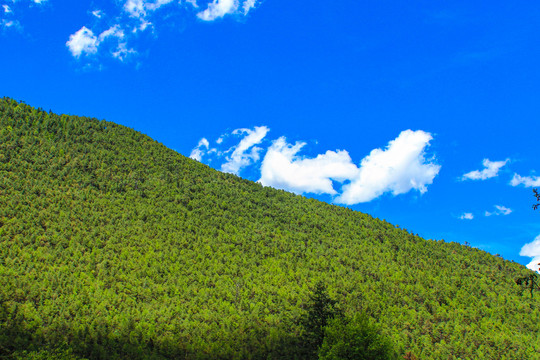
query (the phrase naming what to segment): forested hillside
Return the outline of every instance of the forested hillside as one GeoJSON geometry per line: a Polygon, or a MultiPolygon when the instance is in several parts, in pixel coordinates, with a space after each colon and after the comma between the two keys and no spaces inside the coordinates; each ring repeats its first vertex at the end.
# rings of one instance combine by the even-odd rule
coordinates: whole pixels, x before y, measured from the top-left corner
{"type": "Polygon", "coordinates": [[[420,359],[540,359],[540,297],[522,294],[514,279],[530,273],[525,267],[467,246],[441,241],[425,240],[408,231],[368,215],[274,189],[215,170],[183,156],[140,133],[114,123],[82,117],[52,114],[6,98],[0,101],[0,354],[7,358],[52,357],[103,359],[108,358],[289,358],[301,333],[300,322],[311,290],[320,280],[348,316],[365,311],[401,355],[409,352],[420,359]]]}

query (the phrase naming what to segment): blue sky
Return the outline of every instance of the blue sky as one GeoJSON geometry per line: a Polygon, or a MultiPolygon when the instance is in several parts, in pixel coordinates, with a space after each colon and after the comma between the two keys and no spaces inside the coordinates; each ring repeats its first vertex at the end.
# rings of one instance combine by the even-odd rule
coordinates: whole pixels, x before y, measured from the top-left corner
{"type": "Polygon", "coordinates": [[[466,243],[523,264],[540,262],[540,212],[532,210],[532,187],[540,187],[539,137],[540,45],[538,38],[540,3],[495,1],[491,3],[414,1],[405,3],[396,2],[245,0],[115,0],[74,1],[58,0],[0,0],[0,94],[55,112],[89,116],[120,123],[147,134],[171,148],[222,171],[368,213],[428,238],[466,243]]]}

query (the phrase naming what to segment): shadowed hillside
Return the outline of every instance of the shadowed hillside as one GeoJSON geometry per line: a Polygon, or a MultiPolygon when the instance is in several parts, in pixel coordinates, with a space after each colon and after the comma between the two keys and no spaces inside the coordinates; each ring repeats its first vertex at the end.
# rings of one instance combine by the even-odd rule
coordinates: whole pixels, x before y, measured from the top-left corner
{"type": "Polygon", "coordinates": [[[299,320],[305,313],[305,304],[314,285],[322,280],[347,315],[365,311],[381,328],[401,355],[409,351],[420,359],[540,359],[540,297],[522,296],[514,280],[529,273],[523,266],[460,244],[425,239],[369,215],[273,189],[218,171],[178,154],[137,131],[116,124],[78,116],[54,115],[4,97],[0,104],[0,354],[12,358],[29,356],[67,358],[292,358],[301,332],[299,320]]]}

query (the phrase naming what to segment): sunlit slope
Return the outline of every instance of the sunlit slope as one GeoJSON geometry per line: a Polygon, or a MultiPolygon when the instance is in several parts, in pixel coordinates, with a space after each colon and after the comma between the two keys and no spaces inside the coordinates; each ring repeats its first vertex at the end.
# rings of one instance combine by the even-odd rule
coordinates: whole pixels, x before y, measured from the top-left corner
{"type": "Polygon", "coordinates": [[[312,285],[322,279],[347,313],[364,310],[377,320],[400,352],[410,351],[421,359],[473,358],[500,359],[540,359],[540,296],[521,295],[514,279],[528,272],[523,266],[456,243],[426,240],[368,215],[274,189],[219,172],[183,156],[140,133],[126,127],[89,118],[51,114],[5,98],[0,101],[0,292],[3,316],[0,352],[6,354],[19,349],[61,344],[84,357],[177,358],[278,358],[288,353],[299,333],[298,321],[312,285]]]}

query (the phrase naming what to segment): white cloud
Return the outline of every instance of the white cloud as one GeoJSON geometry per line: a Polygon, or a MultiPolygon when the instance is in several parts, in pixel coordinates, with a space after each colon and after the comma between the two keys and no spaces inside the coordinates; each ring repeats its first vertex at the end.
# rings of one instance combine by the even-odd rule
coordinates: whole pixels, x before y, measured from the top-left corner
{"type": "Polygon", "coordinates": [[[484,180],[495,177],[497,176],[499,171],[509,160],[499,161],[493,161],[493,162],[488,159],[484,159],[483,162],[484,169],[480,171],[479,170],[475,170],[465,174],[460,178],[463,180],[484,180]]]}
{"type": "Polygon", "coordinates": [[[201,161],[206,152],[209,148],[209,143],[207,139],[206,138],[202,138],[194,149],[193,148],[189,157],[195,160],[200,161],[201,161]]]}
{"type": "Polygon", "coordinates": [[[518,186],[522,184],[526,187],[540,187],[540,177],[538,176],[525,176],[523,177],[517,174],[515,174],[510,183],[510,185],[514,186],[518,186]]]}
{"type": "Polygon", "coordinates": [[[256,0],[246,0],[243,4],[243,11],[244,15],[247,15],[251,9],[255,7],[256,3],[256,0]]]}
{"type": "Polygon", "coordinates": [[[137,53],[134,49],[130,48],[128,50],[127,45],[125,42],[120,42],[122,43],[119,43],[117,48],[116,50],[112,52],[113,57],[120,60],[120,61],[124,61],[128,56],[133,55],[137,53]]]}
{"type": "MultiPolygon", "coordinates": [[[[179,9],[196,16],[204,21],[212,21],[230,14],[245,15],[258,5],[258,0],[205,0],[202,11],[192,11],[191,7],[198,9],[197,0],[116,0],[116,14],[111,9],[106,15],[102,10],[96,9],[89,12],[96,23],[92,28],[84,26],[77,33],[70,35],[67,45],[73,56],[78,58],[82,55],[92,55],[103,52],[100,44],[104,39],[113,35],[122,40],[118,42],[116,47],[106,46],[109,55],[123,62],[128,56],[139,53],[134,49],[128,47],[128,43],[132,44],[140,38],[140,34],[150,29],[152,35],[156,36],[158,27],[164,20],[169,24],[174,21],[179,9]],[[112,18],[116,25],[116,32],[112,34],[107,33],[110,29],[103,32],[101,38],[96,35],[103,29],[103,24],[109,24],[112,18]],[[156,11],[163,8],[163,11],[156,11]]],[[[2,20],[0,25],[6,27],[15,25],[15,21],[2,20]]],[[[8,6],[4,5],[4,12],[12,11],[8,6]]],[[[47,0],[31,0],[36,3],[41,3],[47,0]]],[[[21,0],[10,0],[15,3],[21,0]]]]}
{"type": "Polygon", "coordinates": [[[19,22],[15,20],[11,20],[3,19],[2,20],[0,23],[0,25],[6,28],[13,28],[21,30],[21,26],[19,22]]]}
{"type": "Polygon", "coordinates": [[[151,12],[155,11],[164,5],[171,3],[174,0],[158,0],[154,1],[138,0],[127,0],[124,5],[124,11],[128,13],[130,16],[138,18],[144,18],[151,12]]]}
{"type": "Polygon", "coordinates": [[[527,257],[533,257],[532,261],[527,265],[527,268],[540,273],[539,266],[540,260],[540,235],[535,238],[535,240],[530,243],[526,244],[521,248],[520,255],[527,257]]]}
{"type": "MultiPolygon", "coordinates": [[[[396,140],[390,141],[386,150],[376,149],[363,159],[360,168],[354,163],[346,150],[327,151],[314,157],[306,157],[299,154],[306,144],[304,142],[288,143],[285,137],[278,138],[268,147],[261,163],[259,182],[265,186],[270,186],[298,193],[307,193],[335,195],[337,203],[353,204],[370,201],[387,192],[398,195],[414,189],[424,193],[440,170],[440,166],[425,159],[425,150],[432,138],[430,134],[422,131],[402,131],[396,140]],[[336,183],[346,184],[338,189],[336,183]]],[[[200,161],[204,156],[208,156],[207,161],[214,159],[225,159],[221,166],[222,171],[238,174],[245,168],[258,162],[263,149],[256,146],[262,142],[269,130],[265,125],[251,129],[238,129],[229,134],[224,134],[216,140],[217,148],[210,148],[209,142],[204,138],[192,151],[190,157],[200,161]],[[238,144],[225,150],[218,150],[231,135],[243,135],[238,144]]]]}
{"type": "Polygon", "coordinates": [[[99,45],[99,41],[98,39],[91,30],[83,26],[82,28],[75,33],[71,35],[69,39],[66,43],[70,51],[74,57],[80,57],[83,53],[90,54],[96,54],[99,45]]]}
{"type": "Polygon", "coordinates": [[[504,206],[499,205],[495,205],[496,210],[493,212],[486,211],[484,215],[488,217],[494,215],[496,216],[503,215],[505,216],[508,215],[512,213],[512,211],[511,209],[504,206]]]}
{"type": "Polygon", "coordinates": [[[270,129],[264,125],[253,129],[237,129],[232,132],[233,135],[246,134],[246,136],[242,139],[238,145],[228,150],[227,152],[232,152],[231,156],[227,157],[227,162],[221,166],[221,171],[237,174],[245,167],[259,160],[260,156],[259,154],[262,149],[254,145],[260,144],[270,129]]]}
{"type": "Polygon", "coordinates": [[[416,131],[408,130],[402,132],[395,140],[390,141],[386,149],[375,149],[361,161],[359,175],[349,184],[344,185],[342,194],[334,201],[350,205],[370,201],[388,192],[397,195],[405,193],[411,190],[417,190],[421,193],[427,192],[427,185],[432,184],[433,180],[440,170],[441,166],[425,160],[425,150],[432,138],[431,134],[420,130],[416,131]]]}
{"type": "Polygon", "coordinates": [[[228,14],[232,14],[236,12],[238,8],[238,0],[214,0],[213,2],[208,4],[208,8],[205,10],[198,13],[197,16],[201,19],[205,21],[212,21],[222,17],[228,14]]]}
{"type": "Polygon", "coordinates": [[[259,182],[265,186],[270,186],[287,190],[298,193],[333,194],[337,194],[333,187],[332,180],[341,181],[356,177],[359,170],[353,163],[347,151],[329,151],[314,158],[302,158],[297,155],[300,150],[305,146],[305,143],[298,142],[294,145],[287,143],[285,137],[279,137],[268,150],[262,163],[261,170],[261,177],[259,182]]]}
{"type": "Polygon", "coordinates": [[[2,4],[3,10],[4,8],[4,13],[8,14],[13,12],[12,11],[10,7],[9,6],[4,4],[3,6],[2,4]]]}
{"type": "Polygon", "coordinates": [[[124,10],[128,13],[133,17],[142,17],[146,16],[146,12],[143,0],[128,0],[124,5],[124,10]]]}
{"type": "MultiPolygon", "coordinates": [[[[115,25],[102,32],[99,36],[95,36],[92,30],[85,27],[83,27],[78,31],[70,36],[70,38],[66,44],[73,56],[77,58],[83,54],[87,55],[96,54],[101,43],[110,38],[115,38],[119,41],[125,37],[124,31],[120,27],[119,25],[115,25]]],[[[128,55],[135,52],[131,49],[127,49],[127,46],[125,42],[119,42],[116,51],[112,52],[113,56],[122,60],[128,55]]]]}
{"type": "Polygon", "coordinates": [[[474,219],[474,215],[471,213],[463,213],[459,218],[463,220],[472,220],[474,219]]]}
{"type": "Polygon", "coordinates": [[[92,15],[99,19],[101,19],[103,16],[103,12],[100,10],[94,10],[93,12],[92,10],[92,15]]]}
{"type": "Polygon", "coordinates": [[[99,42],[101,42],[110,37],[123,38],[124,36],[124,31],[120,29],[119,25],[115,25],[102,32],[99,36],[99,42]]]}

